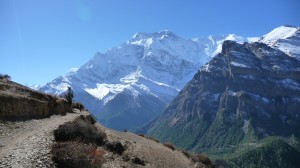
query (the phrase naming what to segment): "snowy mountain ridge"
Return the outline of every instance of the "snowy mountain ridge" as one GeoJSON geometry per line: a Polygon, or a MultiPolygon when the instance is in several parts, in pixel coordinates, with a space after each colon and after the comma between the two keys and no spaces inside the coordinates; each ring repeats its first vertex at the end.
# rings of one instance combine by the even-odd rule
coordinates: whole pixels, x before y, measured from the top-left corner
{"type": "Polygon", "coordinates": [[[276,48],[282,51],[286,54],[292,57],[294,57],[298,60],[300,60],[300,27],[290,26],[281,26],[279,27],[274,29],[274,30],[267,34],[262,37],[259,41],[268,45],[271,47],[276,48]]]}
{"type": "MultiPolygon", "coordinates": [[[[172,80],[164,75],[157,77],[153,75],[151,70],[153,67],[156,71],[167,70],[159,66],[149,67],[155,59],[159,60],[159,63],[163,65],[170,65],[179,64],[179,62],[184,60],[188,63],[196,65],[199,67],[210,59],[213,55],[215,53],[219,51],[223,41],[229,39],[241,42],[245,41],[245,39],[241,37],[233,35],[223,36],[209,36],[208,39],[202,38],[200,42],[199,38],[196,40],[188,40],[181,38],[169,31],[165,30],[157,33],[136,33],[132,38],[132,39],[121,45],[121,47],[109,49],[105,54],[98,53],[87,63],[78,69],[73,69],[65,75],[59,77],[45,86],[50,86],[44,91],[56,94],[60,94],[64,92],[69,84],[81,85],[87,92],[101,100],[104,99],[109,92],[114,93],[120,92],[131,85],[136,86],[145,91],[149,91],[149,87],[148,89],[138,82],[140,80],[145,80],[155,85],[170,89],[178,92],[185,82],[183,82],[172,80]],[[83,84],[78,83],[76,81],[70,81],[71,77],[75,79],[80,78],[80,80],[83,84]],[[212,44],[207,44],[204,40],[209,42],[212,44]],[[168,54],[160,53],[163,51],[168,54]],[[56,81],[61,81],[61,83],[57,83],[56,81]],[[175,57],[175,61],[171,59],[175,57]],[[106,80],[110,80],[106,84],[106,80]],[[116,69],[121,67],[121,70],[116,69]]],[[[172,67],[175,69],[178,67],[172,67]]]]}
{"type": "Polygon", "coordinates": [[[92,59],[78,69],[74,69],[66,74],[55,79],[40,89],[46,93],[61,94],[66,91],[68,86],[72,87],[74,91],[76,100],[84,103],[89,110],[106,126],[118,129],[130,128],[142,125],[149,121],[159,114],[162,109],[174,98],[187,82],[191,79],[201,66],[207,62],[216,54],[222,50],[222,44],[224,40],[233,40],[240,43],[257,41],[260,38],[245,38],[233,34],[217,36],[211,36],[204,38],[184,39],[169,31],[165,30],[157,33],[136,33],[130,40],[118,47],[109,49],[106,53],[96,53],[92,59]],[[140,123],[129,125],[125,123],[116,126],[109,121],[128,122],[124,118],[131,115],[141,120],[140,123]]]}

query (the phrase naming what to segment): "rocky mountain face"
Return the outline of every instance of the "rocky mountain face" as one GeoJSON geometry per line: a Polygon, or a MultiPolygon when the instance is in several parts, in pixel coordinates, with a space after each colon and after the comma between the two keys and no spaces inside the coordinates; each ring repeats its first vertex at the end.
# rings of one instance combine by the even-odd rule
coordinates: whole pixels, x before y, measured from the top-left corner
{"type": "Polygon", "coordinates": [[[161,116],[147,126],[148,131],[147,134],[158,138],[163,141],[170,141],[183,148],[194,151],[205,151],[210,154],[220,156],[224,154],[231,154],[240,150],[253,149],[260,147],[264,144],[261,140],[271,137],[275,137],[287,139],[293,137],[293,142],[300,138],[300,61],[293,57],[287,55],[283,52],[277,49],[272,48],[266,44],[257,42],[240,44],[232,41],[225,41],[222,48],[222,52],[214,57],[211,61],[203,66],[189,83],[182,89],[178,95],[169,105],[161,116]]]}
{"type": "Polygon", "coordinates": [[[74,92],[76,101],[82,102],[98,119],[105,126],[119,130],[128,129],[143,125],[158,116],[166,106],[178,93],[188,81],[192,79],[193,75],[198,71],[199,67],[211,59],[213,55],[221,51],[223,40],[234,40],[240,42],[251,40],[234,35],[218,36],[210,36],[206,38],[184,39],[169,31],[162,31],[155,33],[137,33],[128,41],[119,47],[110,49],[104,54],[98,53],[89,61],[80,68],[66,74],[55,79],[40,89],[43,92],[55,94],[61,94],[66,91],[67,86],[71,86],[74,92]]]}

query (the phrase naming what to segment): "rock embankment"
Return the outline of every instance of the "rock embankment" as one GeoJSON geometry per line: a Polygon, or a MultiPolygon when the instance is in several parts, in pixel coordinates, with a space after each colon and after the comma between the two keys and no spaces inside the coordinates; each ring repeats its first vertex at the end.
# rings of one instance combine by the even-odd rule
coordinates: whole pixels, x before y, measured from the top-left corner
{"type": "Polygon", "coordinates": [[[67,102],[62,99],[61,98],[39,92],[14,82],[0,79],[0,119],[11,120],[21,120],[33,118],[43,118],[49,116],[53,114],[64,114],[68,111],[71,111],[71,109],[67,102]]]}

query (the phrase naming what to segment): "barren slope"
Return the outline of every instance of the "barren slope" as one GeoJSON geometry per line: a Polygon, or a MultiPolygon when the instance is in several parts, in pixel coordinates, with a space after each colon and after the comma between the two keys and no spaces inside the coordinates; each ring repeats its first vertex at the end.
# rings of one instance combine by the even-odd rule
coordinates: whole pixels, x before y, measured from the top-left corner
{"type": "MultiPolygon", "coordinates": [[[[126,145],[126,149],[122,155],[122,157],[118,156],[109,156],[108,153],[106,157],[107,161],[102,167],[153,167],[157,168],[161,167],[170,168],[184,168],[195,167],[195,163],[188,158],[180,151],[174,150],[174,151],[166,147],[162,144],[146,138],[129,132],[121,132],[112,130],[104,127],[99,124],[96,124],[97,127],[106,133],[109,141],[111,142],[115,141],[119,141],[126,145]],[[139,158],[146,165],[136,164],[131,163],[135,158],[139,158]]],[[[198,163],[198,167],[204,167],[204,165],[198,163]]]]}

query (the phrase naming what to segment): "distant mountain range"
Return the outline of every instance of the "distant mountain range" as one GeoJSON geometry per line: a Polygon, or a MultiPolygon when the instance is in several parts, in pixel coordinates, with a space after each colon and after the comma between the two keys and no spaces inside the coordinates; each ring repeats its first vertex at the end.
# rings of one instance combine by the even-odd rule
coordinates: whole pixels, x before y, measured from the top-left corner
{"type": "Polygon", "coordinates": [[[74,91],[76,100],[82,102],[98,119],[105,126],[119,130],[136,128],[143,125],[157,117],[184,86],[191,79],[201,66],[209,61],[218,53],[222,51],[222,43],[226,40],[233,40],[239,43],[260,41],[283,51],[292,57],[299,58],[297,44],[288,42],[290,38],[297,42],[299,28],[283,26],[273,30],[272,32],[260,38],[244,38],[233,34],[218,36],[211,36],[204,38],[184,39],[169,31],[163,31],[155,33],[136,33],[130,40],[118,47],[110,49],[105,53],[97,53],[93,58],[78,69],[74,69],[66,75],[60,76],[39,89],[43,92],[55,94],[61,94],[65,92],[68,86],[72,87],[74,91]],[[294,33],[298,34],[295,39],[294,33]]]}
{"type": "Polygon", "coordinates": [[[39,89],[43,92],[55,94],[61,94],[66,91],[67,87],[71,86],[74,91],[76,100],[82,102],[98,119],[105,126],[119,130],[128,129],[144,125],[159,115],[166,106],[178,93],[183,87],[193,76],[203,64],[210,60],[214,55],[220,51],[224,40],[234,40],[240,42],[248,41],[254,38],[248,39],[231,34],[222,36],[210,36],[206,38],[184,39],[169,31],[163,31],[155,33],[137,33],[128,41],[119,47],[110,49],[104,54],[98,53],[89,61],[78,69],[74,69],[66,75],[60,76],[39,89]]]}

